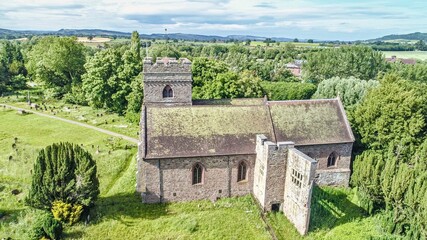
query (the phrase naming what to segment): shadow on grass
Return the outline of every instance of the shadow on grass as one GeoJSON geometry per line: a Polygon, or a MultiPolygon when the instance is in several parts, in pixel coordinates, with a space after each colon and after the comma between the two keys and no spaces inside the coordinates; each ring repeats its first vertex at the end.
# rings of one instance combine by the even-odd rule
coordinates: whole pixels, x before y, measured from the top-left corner
{"type": "Polygon", "coordinates": [[[94,209],[91,212],[92,219],[92,223],[110,219],[121,221],[124,225],[130,225],[134,219],[156,219],[167,214],[167,204],[162,203],[156,204],[146,204],[142,203],[141,198],[138,194],[134,193],[129,193],[125,194],[122,194],[105,197],[101,197],[97,202],[94,209]]]}
{"type": "Polygon", "coordinates": [[[348,194],[341,189],[329,188],[320,188],[316,186],[313,190],[313,195],[311,209],[311,213],[310,226],[309,231],[313,231],[319,229],[331,229],[335,227],[352,221],[356,219],[361,218],[366,216],[366,212],[360,207],[353,203],[347,198],[348,194]]]}
{"type": "Polygon", "coordinates": [[[4,223],[8,223],[12,222],[17,221],[18,218],[23,211],[25,211],[25,208],[21,208],[23,209],[11,209],[3,210],[5,209],[0,209],[0,224],[4,223]]]}
{"type": "Polygon", "coordinates": [[[63,233],[62,236],[64,239],[82,239],[84,235],[83,231],[75,230],[71,232],[69,232],[63,233]]]}

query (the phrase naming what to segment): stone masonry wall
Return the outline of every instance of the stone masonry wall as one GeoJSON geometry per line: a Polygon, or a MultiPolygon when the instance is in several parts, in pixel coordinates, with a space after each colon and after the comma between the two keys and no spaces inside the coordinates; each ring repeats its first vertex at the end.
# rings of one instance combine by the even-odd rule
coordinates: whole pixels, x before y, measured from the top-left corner
{"type": "Polygon", "coordinates": [[[280,142],[276,144],[267,140],[267,138],[263,135],[257,135],[257,142],[256,151],[257,153],[254,174],[255,181],[253,191],[254,195],[258,200],[261,206],[267,211],[271,210],[272,204],[277,204],[281,205],[283,202],[283,197],[285,177],[286,164],[287,152],[289,147],[293,147],[293,142],[280,142]]]}
{"type": "Polygon", "coordinates": [[[181,59],[177,60],[172,58],[161,58],[157,59],[156,63],[153,63],[151,58],[146,58],[144,61],[144,67],[143,71],[144,77],[144,104],[147,105],[153,104],[176,105],[192,105],[192,81],[191,62],[187,59],[181,59]],[[168,85],[173,89],[173,97],[163,98],[163,90],[168,85]]]}
{"type": "Polygon", "coordinates": [[[265,204],[266,188],[266,177],[267,165],[268,161],[266,147],[265,149],[264,144],[268,139],[263,135],[257,135],[256,142],[256,157],[254,171],[254,176],[253,193],[255,197],[264,209],[265,204]]]}
{"type": "Polygon", "coordinates": [[[238,155],[234,156],[201,157],[151,160],[142,160],[144,169],[141,173],[141,178],[145,178],[145,189],[140,189],[143,197],[143,201],[148,203],[161,202],[166,202],[187,201],[201,199],[209,199],[214,201],[218,198],[244,195],[250,193],[252,189],[253,177],[253,171],[255,159],[255,155],[238,155]],[[192,185],[192,168],[196,163],[200,163],[204,168],[202,184],[192,185]],[[247,179],[243,181],[237,182],[237,177],[238,165],[243,160],[247,165],[247,179]]]}
{"type": "Polygon", "coordinates": [[[289,148],[287,159],[286,178],[284,186],[284,194],[283,211],[285,215],[295,226],[299,233],[303,235],[307,233],[309,225],[310,215],[310,205],[315,173],[317,162],[295,148],[289,148]]]}
{"type": "Polygon", "coordinates": [[[175,81],[167,82],[150,82],[144,81],[144,104],[146,105],[163,103],[165,106],[170,105],[191,105],[192,101],[191,97],[192,91],[192,86],[191,82],[173,82],[175,81]],[[163,98],[163,89],[168,85],[173,89],[173,97],[167,98],[163,98]]]}
{"type": "Polygon", "coordinates": [[[351,156],[353,143],[343,143],[339,144],[310,145],[302,146],[296,146],[296,148],[305,154],[314,159],[318,161],[315,180],[318,185],[344,186],[348,186],[349,182],[350,174],[351,156]],[[332,152],[336,152],[338,155],[335,166],[327,167],[327,160],[329,156],[332,152]]]}

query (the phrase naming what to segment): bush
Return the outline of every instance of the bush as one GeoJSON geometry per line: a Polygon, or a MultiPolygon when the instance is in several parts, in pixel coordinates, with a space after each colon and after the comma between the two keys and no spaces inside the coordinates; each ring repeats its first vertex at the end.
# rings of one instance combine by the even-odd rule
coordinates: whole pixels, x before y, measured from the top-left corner
{"type": "Polygon", "coordinates": [[[264,94],[266,94],[270,100],[295,100],[310,99],[313,94],[315,93],[316,89],[316,85],[309,83],[282,82],[260,82],[263,89],[264,94]]]}
{"type": "Polygon", "coordinates": [[[36,160],[33,171],[31,188],[26,199],[27,205],[44,210],[51,210],[53,202],[59,200],[69,203],[82,205],[86,207],[92,207],[99,193],[99,182],[97,176],[97,171],[96,164],[90,153],[86,151],[78,145],[67,143],[60,143],[51,145],[41,150],[36,160]]]}
{"type": "Polygon", "coordinates": [[[38,239],[36,240],[43,239],[60,239],[62,234],[62,223],[53,218],[53,216],[49,213],[45,213],[38,216],[29,234],[29,238],[32,239],[38,239]]]}
{"type": "Polygon", "coordinates": [[[52,207],[52,213],[55,219],[62,222],[65,222],[71,225],[79,221],[81,215],[83,211],[83,206],[81,205],[75,204],[65,203],[61,201],[54,201],[52,207]]]}

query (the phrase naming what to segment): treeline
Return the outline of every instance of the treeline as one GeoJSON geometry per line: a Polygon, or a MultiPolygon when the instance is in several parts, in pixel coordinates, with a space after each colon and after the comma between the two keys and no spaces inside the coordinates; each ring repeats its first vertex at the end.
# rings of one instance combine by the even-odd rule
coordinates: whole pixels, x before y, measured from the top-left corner
{"type": "Polygon", "coordinates": [[[423,40],[419,40],[414,44],[407,43],[389,42],[378,41],[376,42],[366,44],[372,48],[372,49],[380,51],[417,51],[415,50],[423,51],[427,51],[427,47],[424,41],[423,40]]]}

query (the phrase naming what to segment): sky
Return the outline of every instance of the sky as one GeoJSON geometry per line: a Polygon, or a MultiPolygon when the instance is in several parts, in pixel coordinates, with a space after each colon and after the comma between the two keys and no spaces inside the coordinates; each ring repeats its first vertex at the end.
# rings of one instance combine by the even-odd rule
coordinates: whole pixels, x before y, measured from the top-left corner
{"type": "Polygon", "coordinates": [[[427,0],[360,0],[356,1],[338,0],[273,0],[269,1],[239,0],[130,0],[126,1],[122,0],[0,0],[0,28],[16,30],[49,30],[70,29],[101,29],[128,32],[135,30],[142,34],[163,33],[167,28],[169,33],[186,33],[223,36],[232,35],[248,35],[270,37],[283,37],[305,39],[332,40],[362,40],[375,38],[390,34],[397,34],[417,32],[427,32],[427,0]]]}

